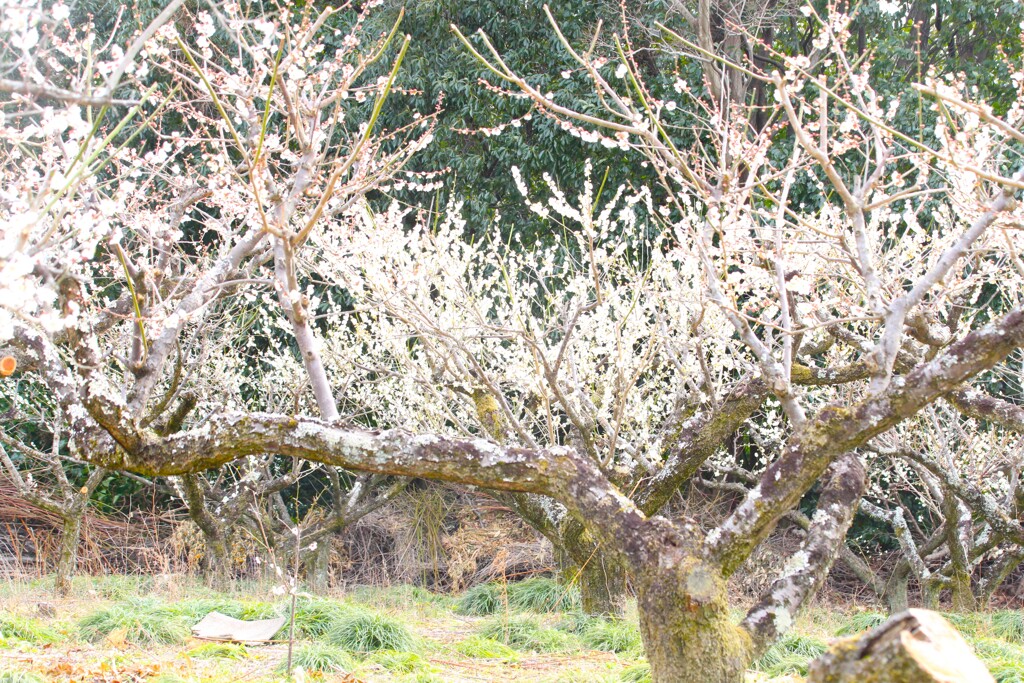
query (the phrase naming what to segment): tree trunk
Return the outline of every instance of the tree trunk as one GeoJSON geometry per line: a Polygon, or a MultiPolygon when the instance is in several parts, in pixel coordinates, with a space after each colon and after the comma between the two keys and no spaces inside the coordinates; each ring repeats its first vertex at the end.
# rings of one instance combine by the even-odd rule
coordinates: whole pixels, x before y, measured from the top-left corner
{"type": "Polygon", "coordinates": [[[321,539],[317,549],[310,554],[306,561],[306,571],[309,587],[312,592],[322,593],[328,590],[331,542],[331,536],[329,535],[321,539]]]}
{"type": "Polygon", "coordinates": [[[624,615],[628,597],[625,568],[606,553],[596,552],[580,566],[574,575],[578,576],[582,609],[587,615],[620,617],[624,615]]]}
{"type": "Polygon", "coordinates": [[[231,583],[231,568],[230,553],[227,540],[224,533],[208,533],[204,529],[204,536],[206,548],[206,552],[203,558],[203,566],[204,580],[209,587],[219,590],[225,590],[229,588],[231,583]]]}
{"type": "Polygon", "coordinates": [[[900,561],[894,570],[886,585],[883,597],[886,601],[890,615],[897,614],[907,610],[909,606],[908,587],[910,572],[910,565],[905,561],[900,561]]]}
{"type": "Polygon", "coordinates": [[[741,683],[754,649],[750,637],[730,620],[725,582],[716,568],[703,565],[700,561],[686,559],[675,566],[638,568],[635,576],[641,631],[653,683],[678,683],[682,681],[699,681],[703,683],[741,683]]]}
{"type": "Polygon", "coordinates": [[[82,518],[84,513],[84,509],[80,510],[72,510],[63,515],[63,522],[60,540],[60,547],[55,579],[55,592],[60,596],[66,596],[71,593],[72,581],[77,565],[77,553],[79,544],[82,518]]]}

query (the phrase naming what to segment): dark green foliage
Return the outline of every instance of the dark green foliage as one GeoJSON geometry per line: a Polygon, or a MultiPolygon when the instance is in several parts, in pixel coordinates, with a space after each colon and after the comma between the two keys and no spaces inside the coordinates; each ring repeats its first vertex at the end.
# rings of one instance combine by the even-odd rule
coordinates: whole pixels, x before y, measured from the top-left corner
{"type": "Polygon", "coordinates": [[[496,617],[484,624],[479,631],[480,636],[497,641],[517,650],[543,652],[556,652],[573,650],[578,647],[578,640],[567,633],[543,626],[536,618],[524,615],[514,615],[506,617],[496,617]]]}
{"type": "Polygon", "coordinates": [[[407,627],[397,619],[383,615],[360,611],[352,611],[335,620],[326,636],[332,644],[352,652],[371,652],[387,650],[411,652],[419,649],[419,643],[407,627]]]}
{"type": "MultiPolygon", "coordinates": [[[[308,672],[331,673],[349,671],[355,667],[355,662],[349,653],[342,648],[321,643],[307,643],[297,647],[293,654],[292,664],[293,669],[299,667],[308,672]]],[[[287,666],[287,658],[278,665],[278,671],[285,671],[287,666]]]]}
{"type": "Polygon", "coordinates": [[[761,659],[754,663],[752,668],[766,673],[769,677],[773,677],[790,674],[806,675],[809,663],[814,659],[824,653],[827,648],[826,644],[814,638],[792,634],[787,634],[770,647],[761,659]]]}
{"type": "Polygon", "coordinates": [[[456,604],[455,610],[458,614],[476,616],[486,616],[505,609],[505,602],[506,598],[502,586],[491,583],[478,585],[469,589],[461,596],[456,604]]]}
{"type": "Polygon", "coordinates": [[[117,631],[123,631],[125,640],[139,645],[158,644],[180,644],[190,636],[190,626],[187,619],[159,601],[151,598],[132,598],[87,616],[79,621],[79,632],[84,639],[94,643],[117,631]]]}
{"type": "Polygon", "coordinates": [[[508,585],[508,599],[509,605],[517,609],[539,612],[565,611],[578,609],[581,602],[578,586],[565,586],[552,579],[537,577],[508,585]]]}

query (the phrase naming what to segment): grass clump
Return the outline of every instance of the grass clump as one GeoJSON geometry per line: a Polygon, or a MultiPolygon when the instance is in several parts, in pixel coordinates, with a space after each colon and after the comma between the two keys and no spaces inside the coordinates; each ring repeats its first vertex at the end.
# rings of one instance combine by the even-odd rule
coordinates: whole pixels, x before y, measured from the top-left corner
{"type": "Polygon", "coordinates": [[[634,624],[621,620],[597,620],[593,621],[581,634],[583,644],[593,649],[621,653],[635,651],[639,651],[641,647],[641,638],[638,628],[634,624]]]}
{"type": "Polygon", "coordinates": [[[200,645],[190,650],[186,653],[189,657],[197,659],[227,659],[238,660],[248,658],[249,654],[247,649],[243,644],[212,642],[200,645]]]}
{"type": "MultiPolygon", "coordinates": [[[[306,643],[296,648],[293,653],[292,662],[293,669],[300,668],[307,672],[326,673],[347,672],[355,668],[356,664],[350,654],[341,648],[321,643],[306,643]]],[[[285,672],[287,668],[287,659],[283,659],[278,667],[278,672],[285,672]]]]}
{"type": "Polygon", "coordinates": [[[549,578],[535,577],[509,585],[507,590],[509,603],[513,608],[538,612],[564,611],[578,610],[581,604],[579,589],[575,586],[564,586],[549,578]]]}
{"type": "Polygon", "coordinates": [[[305,598],[298,602],[295,612],[295,632],[297,637],[319,640],[325,638],[330,630],[344,617],[352,614],[357,609],[350,605],[332,600],[313,598],[305,598]]]}
{"type": "Polygon", "coordinates": [[[787,634],[767,650],[763,657],[754,664],[752,668],[765,673],[770,677],[775,677],[790,674],[806,675],[810,662],[825,652],[827,648],[826,644],[818,639],[794,634],[787,634]]]}
{"type": "Polygon", "coordinates": [[[0,683],[44,683],[44,679],[35,674],[19,670],[9,669],[4,670],[0,670],[0,683]]]}
{"type": "Polygon", "coordinates": [[[133,598],[96,612],[79,621],[79,633],[85,639],[91,642],[96,642],[116,632],[127,641],[137,644],[180,644],[190,636],[190,628],[186,618],[155,599],[143,598],[133,598]]]}
{"type": "Polygon", "coordinates": [[[1024,644],[1024,611],[1018,610],[1006,610],[993,613],[990,618],[992,634],[997,637],[1012,643],[1024,644]]]}
{"type": "Polygon", "coordinates": [[[0,614],[0,640],[4,641],[13,640],[22,641],[37,645],[54,643],[61,639],[58,633],[52,629],[32,619],[11,614],[0,614]]]}
{"type": "Polygon", "coordinates": [[[358,611],[353,611],[335,620],[327,634],[328,639],[332,644],[351,652],[374,652],[384,650],[411,652],[419,649],[417,640],[406,626],[396,619],[384,615],[358,611]]]}
{"type": "Polygon", "coordinates": [[[621,674],[620,679],[623,683],[652,683],[650,666],[646,663],[639,663],[626,668],[621,674]]]}
{"type": "Polygon", "coordinates": [[[418,654],[410,652],[401,652],[389,650],[382,650],[373,654],[371,660],[393,673],[405,674],[428,670],[427,663],[418,654]]]}
{"type": "Polygon", "coordinates": [[[869,630],[878,626],[885,622],[888,617],[880,612],[870,611],[866,611],[853,614],[846,618],[834,634],[837,636],[847,636],[857,634],[869,630]]]}
{"type": "Polygon", "coordinates": [[[543,652],[564,652],[578,647],[578,640],[567,633],[542,626],[536,618],[522,615],[507,618],[499,617],[484,624],[479,633],[483,637],[497,641],[517,650],[543,652]]]}
{"type": "Polygon", "coordinates": [[[602,619],[576,610],[565,614],[554,626],[558,630],[573,634],[578,636],[583,634],[590,627],[602,619]]]}
{"type": "Polygon", "coordinates": [[[505,597],[501,586],[491,583],[474,586],[466,591],[459,599],[454,607],[457,614],[475,616],[488,616],[505,609],[505,597]]]}
{"type": "Polygon", "coordinates": [[[456,651],[465,656],[473,658],[513,660],[517,658],[517,652],[500,641],[474,635],[462,641],[455,646],[456,651]]]}

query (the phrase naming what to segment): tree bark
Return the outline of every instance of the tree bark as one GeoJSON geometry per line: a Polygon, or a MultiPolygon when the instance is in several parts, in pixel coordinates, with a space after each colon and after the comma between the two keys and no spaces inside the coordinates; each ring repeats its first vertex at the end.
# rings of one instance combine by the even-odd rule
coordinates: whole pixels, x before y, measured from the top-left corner
{"type": "Polygon", "coordinates": [[[82,519],[85,508],[72,510],[62,515],[63,520],[58,560],[55,579],[55,592],[60,596],[66,596],[71,593],[72,581],[77,565],[77,555],[80,536],[82,519]]]}
{"type": "Polygon", "coordinates": [[[628,595],[626,569],[607,553],[597,550],[571,573],[566,578],[577,577],[581,596],[581,607],[584,613],[594,616],[622,617],[625,612],[628,595]]]}
{"type": "Polygon", "coordinates": [[[725,583],[718,568],[692,558],[678,557],[678,563],[671,561],[667,567],[652,566],[639,570],[636,577],[641,632],[654,683],[677,683],[681,681],[700,681],[704,683],[741,683],[753,651],[752,638],[730,620],[725,583]]]}

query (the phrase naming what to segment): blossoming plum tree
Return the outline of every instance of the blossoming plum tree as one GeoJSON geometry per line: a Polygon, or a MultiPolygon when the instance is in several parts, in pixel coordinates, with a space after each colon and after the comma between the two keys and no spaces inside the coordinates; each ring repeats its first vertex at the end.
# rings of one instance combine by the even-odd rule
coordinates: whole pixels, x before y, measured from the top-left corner
{"type": "MultiPolygon", "coordinates": [[[[335,13],[301,9],[269,19],[224,2],[195,14],[188,41],[169,24],[175,6],[127,48],[86,58],[76,30],[27,6],[7,26],[6,54],[23,80],[5,83],[3,235],[0,276],[0,336],[52,393],[80,456],[99,466],[151,475],[188,475],[251,456],[277,454],[365,472],[441,479],[508,492],[522,511],[557,500],[588,546],[629,571],[637,593],[643,637],[654,680],[740,681],[746,665],[791,625],[795,612],[824,580],[866,487],[863,452],[885,452],[884,434],[1001,363],[1024,343],[1018,232],[1020,109],[1000,119],[949,81],[920,85],[943,115],[929,138],[908,136],[887,123],[899,101],[884,101],[871,90],[866,63],[846,60],[848,17],[823,17],[818,62],[779,55],[783,73],[731,62],[774,93],[775,106],[756,130],[743,104],[708,101],[680,81],[676,100],[660,100],[644,88],[623,36],[617,39],[618,64],[602,65],[565,43],[608,107],[606,112],[578,112],[535,90],[486,45],[477,53],[495,74],[584,140],[641,153],[663,180],[659,188],[588,189],[573,202],[554,184],[546,204],[524,186],[531,207],[571,224],[551,251],[523,255],[506,243],[461,243],[455,207],[446,214],[374,209],[365,192],[396,181],[403,160],[429,140],[430,116],[401,131],[374,132],[374,117],[396,71],[361,89],[355,83],[390,38],[364,51],[357,36],[326,46],[315,38],[335,13]],[[657,515],[667,498],[719,452],[724,439],[765,403],[778,407],[777,445],[735,511],[709,530],[693,519],[657,515]],[[730,621],[725,582],[812,488],[818,498],[799,552],[738,625],[730,621]],[[203,352],[221,337],[271,363],[295,349],[313,395],[287,409],[257,409],[232,399],[233,386],[257,394],[270,388],[203,352]],[[53,47],[70,58],[44,71],[35,66],[53,47]],[[364,423],[401,429],[367,429],[339,416],[349,404],[364,423]],[[153,124],[155,141],[148,151],[131,145],[153,124]],[[247,309],[267,321],[262,329],[238,324],[247,309]],[[103,108],[131,106],[111,129],[103,108]],[[152,122],[173,112],[176,136],[152,122]],[[810,189],[815,202],[796,201],[796,188],[810,189]],[[352,298],[345,306],[330,297],[343,289],[352,298]],[[978,305],[982,292],[1001,306],[978,305]]],[[[969,503],[975,488],[957,479],[946,483],[955,498],[969,503]]]]}

